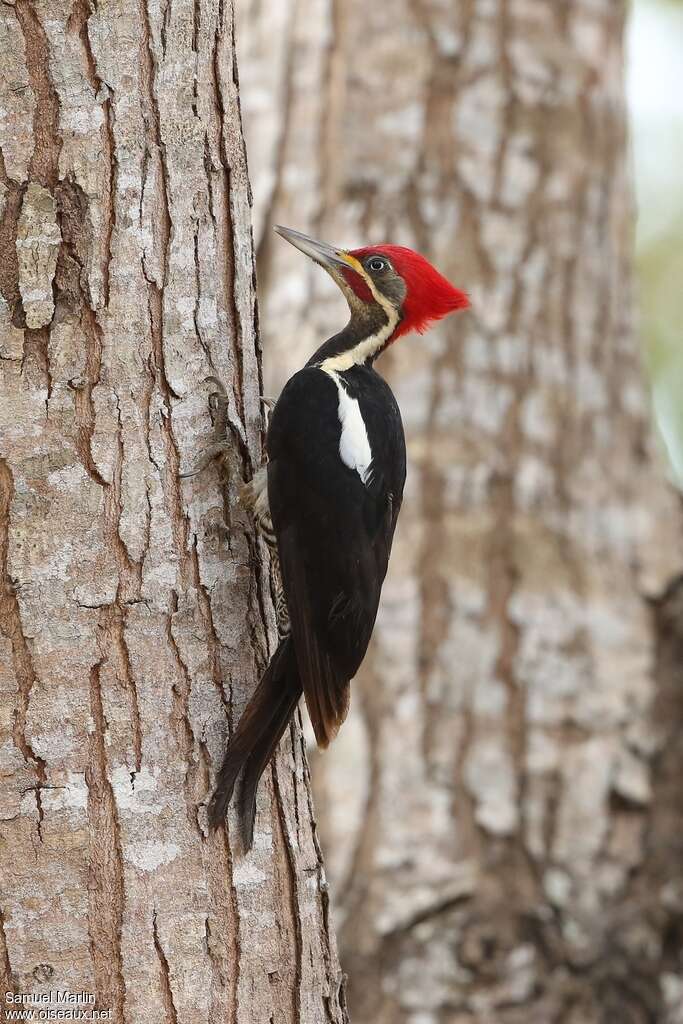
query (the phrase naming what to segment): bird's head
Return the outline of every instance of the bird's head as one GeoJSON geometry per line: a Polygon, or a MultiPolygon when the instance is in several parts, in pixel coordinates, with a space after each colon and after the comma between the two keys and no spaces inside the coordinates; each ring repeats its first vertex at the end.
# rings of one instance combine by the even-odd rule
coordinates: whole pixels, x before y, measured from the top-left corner
{"type": "Polygon", "coordinates": [[[470,303],[466,294],[455,287],[420,254],[406,247],[386,244],[347,250],[316,241],[297,231],[279,226],[275,230],[284,238],[324,268],[336,282],[347,299],[351,313],[351,320],[383,333],[382,348],[411,331],[422,333],[434,322],[455,311],[467,308],[470,303]]]}

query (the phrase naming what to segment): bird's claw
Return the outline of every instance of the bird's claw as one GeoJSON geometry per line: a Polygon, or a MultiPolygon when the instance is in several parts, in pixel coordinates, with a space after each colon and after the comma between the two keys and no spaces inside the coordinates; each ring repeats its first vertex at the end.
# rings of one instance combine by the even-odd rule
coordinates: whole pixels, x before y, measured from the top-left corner
{"type": "Polygon", "coordinates": [[[222,380],[218,377],[214,375],[209,375],[204,379],[204,383],[210,383],[214,384],[216,388],[216,392],[227,399],[228,397],[228,392],[222,380]]]}
{"type": "Polygon", "coordinates": [[[206,530],[206,536],[210,538],[215,538],[224,543],[229,544],[231,535],[230,530],[225,522],[219,521],[210,524],[206,530]]]}
{"type": "MultiPolygon", "coordinates": [[[[232,447],[227,438],[228,429],[235,433],[245,452],[248,447],[244,428],[238,417],[229,415],[231,402],[229,392],[221,379],[213,374],[204,378],[204,384],[214,384],[214,389],[208,395],[209,408],[214,425],[214,430],[219,439],[206,447],[202,453],[198,464],[190,471],[180,474],[180,479],[187,479],[197,476],[207,468],[216,458],[223,457],[231,451],[232,447]]],[[[261,397],[261,401],[268,409],[272,409],[276,400],[268,397],[261,397]]]]}
{"type": "Polygon", "coordinates": [[[225,417],[229,407],[229,394],[223,382],[216,375],[209,375],[204,380],[205,384],[209,383],[214,385],[214,389],[208,394],[208,402],[210,411],[213,419],[218,415],[225,417]]]}
{"type": "Polygon", "coordinates": [[[227,395],[218,391],[211,391],[208,396],[208,402],[210,411],[212,418],[218,415],[223,415],[226,413],[229,406],[229,400],[227,395]]]}
{"type": "Polygon", "coordinates": [[[205,448],[196,467],[192,470],[185,473],[180,474],[180,479],[186,479],[194,477],[198,475],[202,472],[218,457],[227,454],[230,450],[231,446],[227,440],[215,442],[205,448]]]}
{"type": "Polygon", "coordinates": [[[218,431],[219,439],[208,445],[202,452],[198,463],[193,470],[180,474],[180,479],[188,479],[198,476],[217,458],[225,456],[231,450],[231,446],[226,437],[225,425],[229,404],[229,397],[227,389],[221,379],[213,374],[204,378],[203,384],[214,384],[214,390],[209,393],[208,398],[209,408],[214,421],[220,417],[218,431]]]}

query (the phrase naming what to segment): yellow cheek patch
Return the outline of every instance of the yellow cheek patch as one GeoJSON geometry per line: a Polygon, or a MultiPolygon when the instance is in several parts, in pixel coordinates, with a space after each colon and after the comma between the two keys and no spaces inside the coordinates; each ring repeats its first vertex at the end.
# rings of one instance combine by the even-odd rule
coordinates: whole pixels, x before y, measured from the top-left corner
{"type": "Polygon", "coordinates": [[[340,252],[339,255],[351,268],[362,276],[364,280],[368,280],[367,274],[358,259],[346,252],[340,252]]]}
{"type": "Polygon", "coordinates": [[[378,291],[371,277],[357,258],[346,252],[340,251],[339,255],[348,265],[361,279],[367,287],[372,297],[377,302],[386,310],[387,308],[387,301],[378,291]]]}
{"type": "Polygon", "coordinates": [[[340,251],[338,254],[348,265],[353,271],[359,275],[366,285],[375,301],[382,307],[390,320],[395,312],[389,300],[378,290],[372,278],[357,258],[346,252],[340,251]]]}

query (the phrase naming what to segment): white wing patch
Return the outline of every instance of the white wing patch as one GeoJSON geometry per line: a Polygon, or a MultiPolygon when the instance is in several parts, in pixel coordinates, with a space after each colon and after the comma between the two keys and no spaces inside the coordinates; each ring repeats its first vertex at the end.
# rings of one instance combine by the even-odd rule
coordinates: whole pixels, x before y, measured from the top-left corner
{"type": "Polygon", "coordinates": [[[341,434],[339,448],[340,457],[345,465],[359,474],[361,480],[364,484],[368,484],[371,473],[372,454],[365,425],[357,399],[350,397],[337,373],[329,370],[325,370],[334,381],[338,391],[338,413],[341,426],[341,434]]]}

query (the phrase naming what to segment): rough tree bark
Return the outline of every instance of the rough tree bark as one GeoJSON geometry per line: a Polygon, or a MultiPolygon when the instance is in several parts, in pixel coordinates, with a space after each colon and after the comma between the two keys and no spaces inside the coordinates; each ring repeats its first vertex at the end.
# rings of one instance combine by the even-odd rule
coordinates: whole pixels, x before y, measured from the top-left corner
{"type": "Polygon", "coordinates": [[[648,408],[633,325],[631,275],[632,221],[622,76],[625,5],[608,0],[398,0],[394,4],[308,0],[269,5],[252,0],[238,25],[248,150],[255,192],[259,278],[265,294],[266,367],[273,391],[344,315],[343,302],[316,268],[308,269],[269,233],[277,220],[344,245],[386,240],[415,245],[472,295],[473,311],[423,339],[403,340],[382,362],[402,406],[409,439],[409,481],[374,643],[353,691],[351,718],[330,752],[312,763],[316,804],[340,913],[342,962],[350,977],[349,1006],[354,1024],[537,1024],[683,1020],[683,979],[680,960],[683,809],[680,802],[681,640],[675,624],[682,562],[680,511],[650,447],[648,408]]]}
{"type": "Polygon", "coordinates": [[[161,4],[56,0],[17,0],[0,5],[1,228],[0,233],[0,681],[2,688],[0,969],[3,992],[87,991],[116,1022],[340,1022],[345,1020],[320,853],[312,830],[308,776],[299,727],[293,725],[260,796],[254,851],[246,859],[224,833],[208,835],[204,806],[229,728],[245,703],[275,637],[266,557],[235,500],[239,483],[261,459],[262,423],[249,192],[239,110],[230,0],[167,0],[161,4]],[[185,483],[179,473],[192,469],[212,433],[207,376],[216,374],[227,386],[226,430],[233,444],[225,462],[230,484],[224,492],[215,469],[185,483]]]}

